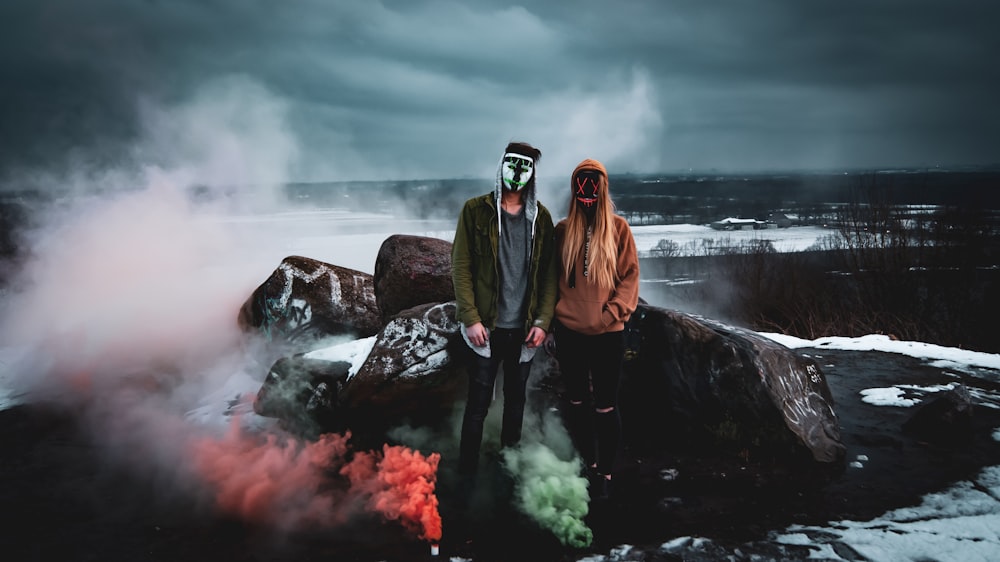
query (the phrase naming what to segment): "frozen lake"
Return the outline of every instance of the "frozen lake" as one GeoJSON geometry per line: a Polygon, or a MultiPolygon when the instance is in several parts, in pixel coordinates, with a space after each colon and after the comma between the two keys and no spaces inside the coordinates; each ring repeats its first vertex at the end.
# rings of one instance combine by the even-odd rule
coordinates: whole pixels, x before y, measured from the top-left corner
{"type": "MultiPolygon", "coordinates": [[[[261,249],[267,250],[274,267],[287,255],[298,255],[373,274],[375,257],[383,241],[393,234],[418,235],[453,241],[455,225],[453,221],[400,219],[389,214],[357,213],[333,209],[213,218],[234,231],[244,250],[255,259],[261,258],[261,249]]],[[[801,226],[779,229],[719,231],[704,225],[681,224],[677,225],[644,225],[631,227],[640,255],[651,250],[664,239],[674,241],[685,255],[701,250],[705,240],[712,240],[715,245],[736,245],[753,240],[767,240],[780,252],[803,251],[835,232],[821,227],[801,226]]]]}

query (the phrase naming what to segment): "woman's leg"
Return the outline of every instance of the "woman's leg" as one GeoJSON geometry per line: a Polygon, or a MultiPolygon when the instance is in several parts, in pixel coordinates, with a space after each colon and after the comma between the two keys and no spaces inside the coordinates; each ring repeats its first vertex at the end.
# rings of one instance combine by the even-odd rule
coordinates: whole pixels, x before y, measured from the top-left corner
{"type": "Polygon", "coordinates": [[[594,337],[592,344],[594,352],[592,363],[592,375],[594,395],[595,429],[597,440],[597,468],[600,473],[607,476],[611,475],[618,456],[621,437],[621,419],[618,410],[618,395],[624,358],[624,332],[613,332],[594,337]]]}
{"type": "Polygon", "coordinates": [[[556,351],[560,372],[566,386],[566,397],[568,404],[563,414],[565,425],[573,443],[584,463],[588,467],[596,462],[592,403],[590,394],[589,337],[560,326],[556,327],[556,351]]]}

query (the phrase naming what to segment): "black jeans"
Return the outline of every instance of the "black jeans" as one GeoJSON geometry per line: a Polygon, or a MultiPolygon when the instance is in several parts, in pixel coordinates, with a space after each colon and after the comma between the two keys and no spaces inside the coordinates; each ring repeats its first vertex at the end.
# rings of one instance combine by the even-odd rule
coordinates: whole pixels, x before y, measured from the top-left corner
{"type": "Polygon", "coordinates": [[[486,358],[474,353],[469,372],[468,395],[463,420],[460,442],[459,472],[469,475],[474,474],[478,467],[484,423],[493,395],[494,385],[501,363],[504,371],[503,392],[504,399],[501,438],[501,446],[508,447],[517,444],[521,436],[526,395],[526,388],[532,362],[520,363],[520,354],[525,335],[524,329],[506,329],[496,328],[490,334],[491,358],[486,358]]]}
{"type": "Polygon", "coordinates": [[[567,429],[578,451],[587,465],[596,463],[598,471],[603,474],[611,474],[618,452],[621,436],[621,421],[618,409],[618,395],[624,360],[625,342],[623,331],[592,335],[578,333],[558,324],[555,331],[557,356],[561,373],[565,381],[569,405],[566,415],[567,429]],[[602,413],[596,410],[609,410],[602,413]]]}

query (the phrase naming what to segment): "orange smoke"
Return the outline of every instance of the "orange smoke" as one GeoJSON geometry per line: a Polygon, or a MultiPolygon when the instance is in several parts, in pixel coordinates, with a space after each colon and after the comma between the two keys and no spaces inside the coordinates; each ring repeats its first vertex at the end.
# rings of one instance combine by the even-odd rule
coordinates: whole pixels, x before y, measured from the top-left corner
{"type": "Polygon", "coordinates": [[[358,454],[352,463],[340,470],[353,484],[368,489],[370,494],[369,507],[390,520],[398,520],[407,528],[418,534],[420,538],[435,541],[442,537],[441,519],[438,509],[438,500],[435,495],[436,474],[440,458],[437,452],[424,457],[420,452],[403,447],[384,444],[381,461],[376,459],[375,453],[358,454]]]}
{"type": "Polygon", "coordinates": [[[429,541],[441,538],[441,522],[435,490],[436,476],[440,455],[435,453],[425,456],[406,447],[384,445],[382,452],[356,452],[348,462],[350,435],[322,434],[316,442],[303,442],[290,438],[280,439],[274,435],[256,437],[246,434],[235,421],[224,439],[203,439],[194,443],[193,451],[197,469],[206,482],[214,487],[216,504],[219,509],[252,522],[284,528],[331,528],[342,524],[360,509],[372,511],[390,520],[398,520],[406,529],[429,541]]]}

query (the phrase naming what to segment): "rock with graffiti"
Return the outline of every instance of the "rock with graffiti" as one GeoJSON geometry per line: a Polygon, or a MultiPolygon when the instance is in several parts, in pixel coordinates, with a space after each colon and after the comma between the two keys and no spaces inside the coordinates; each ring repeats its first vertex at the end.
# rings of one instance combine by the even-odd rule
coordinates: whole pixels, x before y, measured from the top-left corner
{"type": "MultiPolygon", "coordinates": [[[[822,372],[812,360],[754,333],[693,315],[651,306],[642,301],[626,328],[628,352],[620,402],[627,443],[636,448],[677,446],[682,439],[713,443],[739,452],[754,449],[797,455],[807,453],[817,462],[841,461],[845,455],[832,397],[822,372]]],[[[313,421],[334,420],[339,430],[348,425],[353,432],[380,431],[406,420],[441,421],[463,397],[465,380],[463,355],[468,352],[461,338],[453,300],[441,302],[441,294],[423,296],[409,287],[397,286],[411,302],[427,301],[396,313],[368,337],[369,345],[354,369],[346,363],[316,361],[316,353],[302,353],[276,362],[257,397],[257,412],[282,418],[297,409],[313,421]],[[288,394],[277,390],[282,386],[295,389],[289,402],[288,394]]],[[[541,371],[532,387],[548,396],[555,410],[560,410],[562,391],[557,362],[543,353],[534,372],[541,371]]],[[[313,308],[313,326],[343,325],[344,311],[365,309],[361,304],[342,303],[338,309],[326,308],[338,318],[318,320],[313,308]]],[[[291,284],[285,300],[306,299],[307,283],[291,284]]],[[[438,253],[447,254],[447,247],[437,243],[438,253]]],[[[450,277],[450,271],[439,271],[435,274],[450,277]]],[[[405,267],[405,262],[395,262],[394,267],[405,267]]]]}
{"type": "Polygon", "coordinates": [[[351,425],[363,424],[367,427],[382,426],[382,422],[406,419],[416,423],[435,423],[445,418],[452,410],[457,400],[464,399],[467,378],[462,368],[462,361],[456,360],[465,350],[465,345],[459,334],[460,325],[456,318],[456,305],[453,300],[445,303],[427,304],[405,310],[396,315],[376,336],[371,351],[356,372],[345,379],[340,389],[338,404],[351,425]]]}
{"type": "Polygon", "coordinates": [[[368,337],[379,331],[382,325],[371,275],[366,273],[299,256],[290,256],[283,259],[271,275],[252,293],[239,310],[236,322],[244,332],[259,334],[281,355],[309,351],[332,336],[368,337]]]}
{"type": "Polygon", "coordinates": [[[702,443],[779,452],[803,445],[816,461],[829,462],[843,460],[845,453],[832,395],[819,366],[811,359],[755,333],[698,316],[641,304],[627,326],[629,351],[621,393],[621,410],[633,423],[648,427],[671,428],[662,432],[644,432],[634,437],[649,446],[674,446],[678,444],[702,443]]]}

